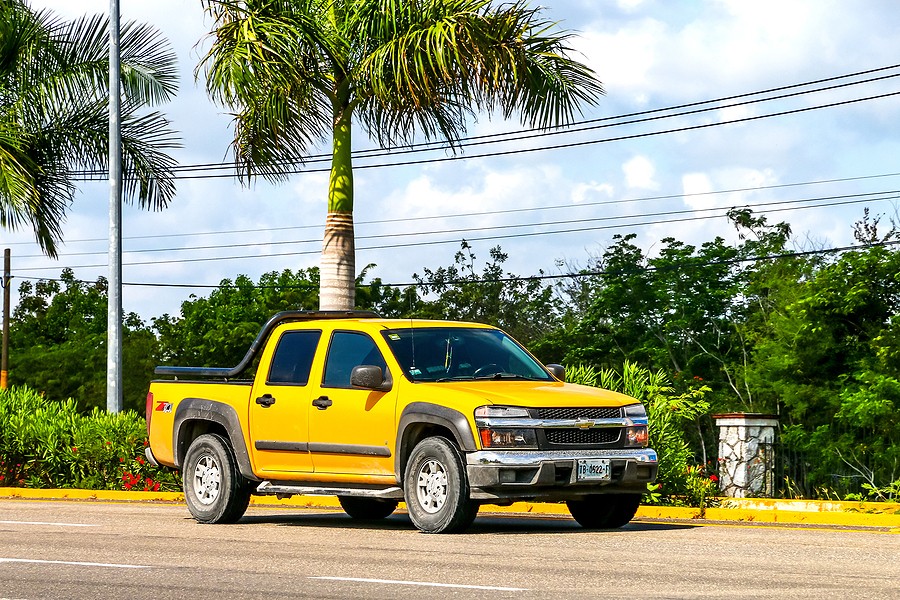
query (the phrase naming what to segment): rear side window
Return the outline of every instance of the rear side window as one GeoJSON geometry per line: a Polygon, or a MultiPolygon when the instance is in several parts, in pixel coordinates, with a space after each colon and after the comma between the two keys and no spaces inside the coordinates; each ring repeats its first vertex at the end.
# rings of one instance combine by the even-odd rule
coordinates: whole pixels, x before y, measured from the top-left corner
{"type": "Polygon", "coordinates": [[[368,335],[354,332],[335,332],[332,338],[327,357],[323,382],[323,386],[328,387],[349,388],[351,371],[355,367],[361,365],[372,365],[381,367],[385,373],[387,368],[383,357],[374,342],[368,335]]]}
{"type": "Polygon", "coordinates": [[[281,384],[306,385],[308,382],[312,364],[321,333],[321,331],[293,331],[285,332],[280,338],[273,357],[268,378],[268,384],[281,384]]]}

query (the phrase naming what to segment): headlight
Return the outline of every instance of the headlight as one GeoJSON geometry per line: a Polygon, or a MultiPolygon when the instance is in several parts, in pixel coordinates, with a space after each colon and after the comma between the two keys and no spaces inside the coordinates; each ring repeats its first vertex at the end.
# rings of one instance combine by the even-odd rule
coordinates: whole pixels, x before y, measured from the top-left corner
{"type": "Polygon", "coordinates": [[[479,429],[483,448],[537,448],[537,443],[534,429],[486,429],[479,429]]]}
{"type": "Polygon", "coordinates": [[[628,405],[624,407],[624,416],[631,418],[647,418],[646,408],[641,404],[639,403],[637,404],[628,405]]]}
{"type": "Polygon", "coordinates": [[[481,442],[483,448],[500,449],[537,449],[537,441],[534,429],[523,427],[520,419],[529,419],[528,410],[522,407],[488,405],[476,408],[474,412],[481,442]]]}
{"type": "Polygon", "coordinates": [[[631,426],[625,428],[625,447],[637,447],[642,448],[647,447],[649,442],[648,425],[648,420],[646,410],[643,404],[631,404],[624,407],[624,416],[631,421],[631,426]]]}
{"type": "Polygon", "coordinates": [[[528,418],[529,416],[527,409],[520,407],[498,406],[490,405],[488,406],[482,406],[475,409],[474,416],[484,418],[502,418],[506,417],[523,418],[528,418]]]}

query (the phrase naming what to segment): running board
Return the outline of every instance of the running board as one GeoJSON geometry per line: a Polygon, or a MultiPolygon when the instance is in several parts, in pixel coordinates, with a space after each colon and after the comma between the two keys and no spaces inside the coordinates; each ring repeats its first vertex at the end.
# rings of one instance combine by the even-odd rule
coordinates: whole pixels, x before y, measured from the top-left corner
{"type": "Polygon", "coordinates": [[[279,499],[284,499],[296,495],[337,496],[347,496],[402,500],[404,498],[402,489],[396,486],[381,488],[341,487],[320,487],[279,483],[274,483],[270,481],[264,481],[256,488],[256,493],[262,495],[274,495],[279,499]]]}

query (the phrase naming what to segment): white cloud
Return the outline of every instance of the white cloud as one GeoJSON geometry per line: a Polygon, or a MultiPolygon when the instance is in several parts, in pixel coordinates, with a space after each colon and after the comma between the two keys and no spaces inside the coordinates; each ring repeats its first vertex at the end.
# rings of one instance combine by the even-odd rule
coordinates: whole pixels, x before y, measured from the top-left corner
{"type": "Polygon", "coordinates": [[[575,185],[572,194],[572,201],[576,204],[595,201],[599,195],[606,198],[610,198],[614,195],[614,190],[613,186],[607,183],[598,183],[594,181],[584,183],[579,183],[575,185]]]}
{"type": "Polygon", "coordinates": [[[626,162],[622,168],[625,176],[626,184],[629,188],[636,189],[655,190],[659,189],[659,185],[655,178],[656,169],[652,161],[648,158],[644,156],[635,156],[626,162]]]}

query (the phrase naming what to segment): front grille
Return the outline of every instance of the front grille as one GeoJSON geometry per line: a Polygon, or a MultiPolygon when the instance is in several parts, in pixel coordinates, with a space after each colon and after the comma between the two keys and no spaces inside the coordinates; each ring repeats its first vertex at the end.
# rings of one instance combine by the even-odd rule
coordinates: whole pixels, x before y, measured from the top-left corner
{"type": "Polygon", "coordinates": [[[622,409],[617,407],[615,408],[593,407],[574,407],[572,408],[541,408],[535,409],[537,418],[542,419],[609,419],[622,417],[622,409]]]}
{"type": "Polygon", "coordinates": [[[617,428],[613,429],[589,429],[585,430],[577,429],[553,429],[545,430],[547,442],[551,444],[566,445],[582,445],[609,444],[617,441],[620,434],[620,429],[617,428]]]}

